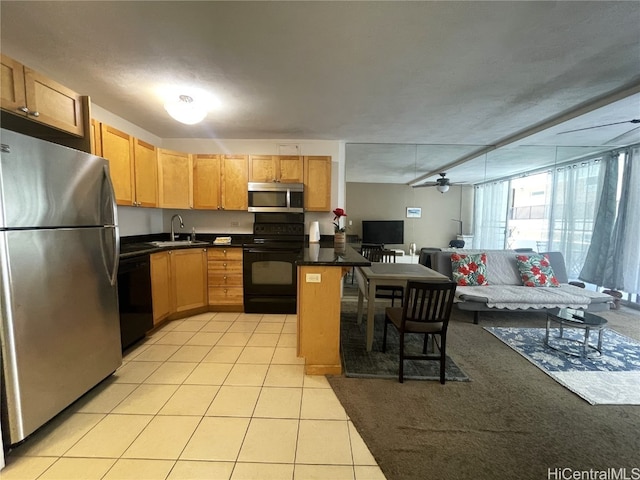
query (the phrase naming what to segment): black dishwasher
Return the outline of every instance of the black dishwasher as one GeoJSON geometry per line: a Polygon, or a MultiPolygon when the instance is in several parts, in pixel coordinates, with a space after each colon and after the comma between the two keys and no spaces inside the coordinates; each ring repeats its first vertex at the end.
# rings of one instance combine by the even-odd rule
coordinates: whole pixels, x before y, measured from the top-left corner
{"type": "Polygon", "coordinates": [[[148,254],[134,257],[120,259],[118,274],[118,287],[119,307],[122,349],[125,349],[145,336],[146,332],[153,328],[153,313],[150,268],[150,258],[148,254]]]}

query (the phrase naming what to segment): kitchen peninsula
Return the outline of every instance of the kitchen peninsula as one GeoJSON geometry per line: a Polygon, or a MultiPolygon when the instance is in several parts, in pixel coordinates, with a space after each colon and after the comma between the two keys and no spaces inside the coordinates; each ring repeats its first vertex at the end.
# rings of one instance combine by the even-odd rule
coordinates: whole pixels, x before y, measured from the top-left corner
{"type": "Polygon", "coordinates": [[[370,262],[349,246],[338,249],[332,247],[323,248],[318,244],[310,244],[309,248],[305,248],[303,261],[297,261],[298,295],[297,326],[297,356],[305,358],[305,373],[310,375],[341,374],[342,370],[340,355],[340,319],[342,279],[351,268],[357,266],[370,266],[370,262]]]}

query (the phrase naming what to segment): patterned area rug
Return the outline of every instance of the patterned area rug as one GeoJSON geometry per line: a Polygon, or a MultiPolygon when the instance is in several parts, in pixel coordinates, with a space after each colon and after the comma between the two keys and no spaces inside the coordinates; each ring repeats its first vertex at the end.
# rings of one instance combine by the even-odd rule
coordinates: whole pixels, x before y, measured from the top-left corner
{"type": "MultiPolygon", "coordinates": [[[[399,356],[399,337],[396,329],[392,326],[388,328],[387,343],[387,351],[382,353],[382,346],[384,322],[384,316],[380,314],[375,315],[374,341],[372,351],[367,353],[365,344],[366,332],[366,322],[364,318],[359,326],[356,322],[356,314],[343,312],[341,316],[341,346],[345,377],[375,378],[398,378],[399,356]]],[[[440,365],[439,361],[425,361],[405,360],[404,371],[405,380],[432,380],[439,381],[439,374],[440,365]]],[[[445,380],[450,381],[469,381],[468,376],[447,356],[445,364],[445,380]]],[[[422,352],[423,336],[409,335],[406,352],[422,352]]]]}
{"type": "MultiPolygon", "coordinates": [[[[592,404],[617,404],[640,405],[640,343],[634,340],[609,329],[603,331],[602,355],[592,351],[587,359],[579,357],[581,346],[577,343],[557,338],[557,329],[553,329],[550,339],[550,344],[576,354],[572,355],[555,350],[544,345],[545,328],[538,328],[483,327],[558,382],[592,404]]],[[[564,336],[576,340],[584,339],[584,331],[579,329],[565,329],[564,336]]],[[[592,332],[590,342],[594,346],[597,342],[597,334],[592,332]]]]}

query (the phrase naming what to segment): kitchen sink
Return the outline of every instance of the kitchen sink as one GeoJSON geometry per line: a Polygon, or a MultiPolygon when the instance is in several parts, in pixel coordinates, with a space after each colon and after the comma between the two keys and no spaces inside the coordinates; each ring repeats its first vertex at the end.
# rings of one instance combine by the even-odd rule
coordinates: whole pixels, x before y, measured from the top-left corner
{"type": "Polygon", "coordinates": [[[159,241],[149,242],[153,245],[157,247],[163,247],[184,246],[210,245],[210,242],[203,241],[179,240],[174,241],[159,241]]]}

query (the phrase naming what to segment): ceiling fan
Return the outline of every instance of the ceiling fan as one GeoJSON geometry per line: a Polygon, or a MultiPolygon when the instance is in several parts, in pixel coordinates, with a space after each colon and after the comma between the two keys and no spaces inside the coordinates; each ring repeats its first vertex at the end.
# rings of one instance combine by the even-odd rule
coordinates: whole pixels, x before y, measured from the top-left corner
{"type": "Polygon", "coordinates": [[[448,178],[446,178],[446,173],[438,173],[441,177],[434,182],[430,182],[414,186],[414,188],[431,187],[435,186],[440,193],[444,193],[447,192],[452,184],[448,178]]]}
{"type": "Polygon", "coordinates": [[[558,132],[558,135],[563,134],[581,131],[598,128],[615,125],[623,124],[627,123],[636,124],[640,124],[640,119],[632,119],[630,120],[598,125],[589,127],[588,127],[571,130],[560,132],[558,132]]]}

